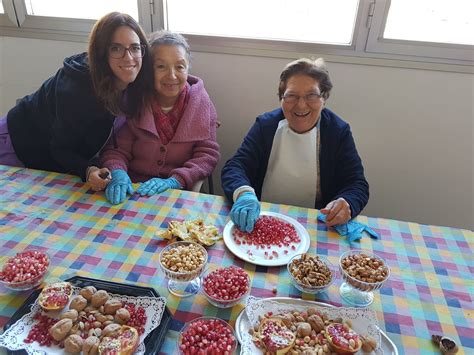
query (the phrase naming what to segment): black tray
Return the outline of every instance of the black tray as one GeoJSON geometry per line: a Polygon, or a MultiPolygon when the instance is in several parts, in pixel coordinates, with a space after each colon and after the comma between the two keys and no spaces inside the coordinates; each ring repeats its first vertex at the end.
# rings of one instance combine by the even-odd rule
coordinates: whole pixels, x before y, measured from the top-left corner
{"type": "MultiPolygon", "coordinates": [[[[98,289],[117,294],[133,296],[151,296],[160,297],[159,293],[152,288],[126,284],[117,283],[78,276],[75,276],[65,280],[78,287],[94,286],[98,289]]],[[[158,354],[172,320],[171,314],[166,306],[159,326],[155,329],[143,340],[146,348],[146,354],[158,354]]],[[[4,327],[5,331],[18,321],[24,315],[30,312],[31,308],[41,291],[41,289],[34,291],[25,301],[23,304],[15,313],[4,327]]],[[[19,350],[15,351],[7,350],[7,354],[21,355],[28,353],[24,350],[19,350]]]]}

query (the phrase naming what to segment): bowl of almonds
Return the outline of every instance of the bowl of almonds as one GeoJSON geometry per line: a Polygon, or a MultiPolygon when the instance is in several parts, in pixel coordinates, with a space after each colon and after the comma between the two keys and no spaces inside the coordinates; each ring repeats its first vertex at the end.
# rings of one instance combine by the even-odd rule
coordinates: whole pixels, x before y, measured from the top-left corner
{"type": "Polygon", "coordinates": [[[173,294],[180,297],[190,296],[196,294],[199,290],[201,286],[201,280],[200,276],[206,267],[208,255],[206,249],[198,243],[181,241],[167,245],[161,252],[159,256],[159,264],[163,273],[168,279],[168,290],[173,294]]]}
{"type": "Polygon", "coordinates": [[[336,267],[324,256],[305,253],[293,256],[287,265],[287,268],[292,282],[297,289],[303,292],[313,294],[319,293],[324,291],[332,284],[336,277],[336,267]]]}
{"type": "Polygon", "coordinates": [[[372,291],[380,289],[384,283],[388,278],[390,274],[390,269],[384,260],[380,257],[372,253],[361,250],[349,250],[341,255],[339,262],[340,271],[344,282],[341,286],[340,291],[341,296],[345,301],[354,306],[366,306],[372,303],[374,297],[372,291]]]}

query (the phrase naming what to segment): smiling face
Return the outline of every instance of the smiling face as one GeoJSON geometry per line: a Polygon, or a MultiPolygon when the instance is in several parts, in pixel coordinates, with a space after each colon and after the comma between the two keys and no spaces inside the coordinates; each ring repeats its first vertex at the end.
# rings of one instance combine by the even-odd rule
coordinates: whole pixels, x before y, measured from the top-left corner
{"type": "Polygon", "coordinates": [[[188,75],[189,63],[185,49],[179,45],[159,45],[153,48],[154,62],[155,89],[158,95],[158,100],[161,106],[165,107],[169,107],[173,106],[186,83],[188,75]]]}
{"type": "Polygon", "coordinates": [[[317,123],[324,105],[324,99],[322,98],[313,103],[308,104],[304,98],[309,94],[319,94],[321,93],[318,82],[310,76],[302,74],[297,74],[287,79],[286,87],[283,96],[290,95],[299,96],[299,100],[295,103],[286,103],[282,98],[281,104],[284,114],[290,128],[297,133],[303,133],[312,129],[317,123]]]}
{"type": "MultiPolygon", "coordinates": [[[[136,58],[131,55],[130,51],[126,50],[123,58],[114,58],[109,55],[108,60],[109,65],[115,77],[116,86],[122,90],[135,80],[140,71],[142,64],[142,58],[140,57],[136,58]]],[[[130,48],[135,45],[135,46],[140,45],[140,40],[137,34],[128,26],[120,26],[114,33],[110,44],[109,53],[112,48],[119,46],[130,48]]]]}

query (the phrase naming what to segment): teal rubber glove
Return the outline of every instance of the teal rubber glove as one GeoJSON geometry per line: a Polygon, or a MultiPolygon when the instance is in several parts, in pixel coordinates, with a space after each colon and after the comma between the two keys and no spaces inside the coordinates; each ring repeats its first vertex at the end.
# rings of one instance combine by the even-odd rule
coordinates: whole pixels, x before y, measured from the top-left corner
{"type": "Polygon", "coordinates": [[[106,187],[105,194],[109,202],[113,204],[119,204],[123,202],[126,198],[127,194],[134,194],[132,183],[128,175],[125,171],[121,169],[111,171],[112,179],[106,187]]]}
{"type": "Polygon", "coordinates": [[[153,178],[141,184],[136,192],[142,196],[150,196],[161,193],[169,189],[180,189],[182,188],[179,182],[174,178],[160,179],[162,178],[153,178]]]}
{"type": "MultiPolygon", "coordinates": [[[[368,233],[371,238],[376,239],[380,238],[379,234],[372,229],[366,225],[356,221],[352,220],[346,223],[341,225],[337,225],[332,227],[342,236],[347,236],[349,243],[360,240],[364,231],[368,233]]],[[[321,222],[326,222],[326,215],[319,213],[318,216],[318,220],[323,221],[321,222]]]]}
{"type": "Polygon", "coordinates": [[[230,214],[231,219],[237,226],[240,230],[248,233],[252,232],[255,224],[259,216],[260,212],[260,203],[254,193],[247,191],[239,195],[239,196],[232,207],[230,214]]]}

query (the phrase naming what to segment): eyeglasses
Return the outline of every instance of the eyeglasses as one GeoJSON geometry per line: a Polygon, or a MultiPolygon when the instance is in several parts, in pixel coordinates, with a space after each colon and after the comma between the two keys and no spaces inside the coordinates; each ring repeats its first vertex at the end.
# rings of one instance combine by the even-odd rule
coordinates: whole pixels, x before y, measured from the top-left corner
{"type": "Polygon", "coordinates": [[[133,44],[129,47],[128,48],[121,45],[116,44],[112,44],[109,48],[108,52],[110,57],[117,59],[120,59],[124,57],[126,52],[128,51],[132,57],[137,58],[142,58],[145,54],[145,45],[140,44],[133,44]]]}
{"type": "Polygon", "coordinates": [[[318,103],[323,96],[321,95],[323,94],[314,93],[310,93],[303,96],[299,96],[294,94],[284,94],[282,98],[285,103],[290,104],[295,104],[299,102],[300,98],[303,98],[307,104],[313,104],[318,103]]]}

